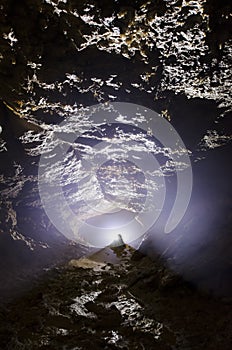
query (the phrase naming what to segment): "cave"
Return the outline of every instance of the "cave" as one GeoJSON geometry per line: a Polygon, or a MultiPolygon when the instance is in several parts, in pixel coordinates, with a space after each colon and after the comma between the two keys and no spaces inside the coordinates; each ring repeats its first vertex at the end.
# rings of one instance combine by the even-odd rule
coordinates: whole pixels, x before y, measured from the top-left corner
{"type": "Polygon", "coordinates": [[[232,8],[229,0],[28,0],[0,0],[0,179],[0,350],[85,350],[90,349],[159,350],[230,350],[232,346],[231,298],[232,294],[231,262],[232,250],[232,188],[231,184],[232,114],[232,8]]]}

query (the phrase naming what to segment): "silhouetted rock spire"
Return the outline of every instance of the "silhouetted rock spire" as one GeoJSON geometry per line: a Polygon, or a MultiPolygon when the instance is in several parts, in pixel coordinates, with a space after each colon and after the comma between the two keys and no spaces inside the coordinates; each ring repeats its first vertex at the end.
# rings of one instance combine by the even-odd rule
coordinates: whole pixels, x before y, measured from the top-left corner
{"type": "Polygon", "coordinates": [[[113,247],[125,246],[125,242],[124,242],[122,237],[121,234],[118,234],[118,237],[108,246],[113,247]]]}

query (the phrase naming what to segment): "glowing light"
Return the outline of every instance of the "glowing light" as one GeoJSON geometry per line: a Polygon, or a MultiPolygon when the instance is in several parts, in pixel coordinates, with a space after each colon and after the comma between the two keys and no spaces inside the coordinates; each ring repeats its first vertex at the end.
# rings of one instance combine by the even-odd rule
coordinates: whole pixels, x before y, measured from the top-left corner
{"type": "Polygon", "coordinates": [[[115,237],[122,233],[126,243],[134,241],[143,236],[157,221],[163,209],[166,196],[166,185],[164,177],[174,172],[177,180],[176,197],[165,224],[164,232],[169,233],[178,225],[186,210],[190,199],[192,187],[192,179],[191,164],[188,153],[179,135],[168,121],[153,111],[135,104],[114,102],[112,103],[95,105],[80,111],[76,116],[66,120],[57,126],[58,135],[62,135],[61,139],[54,134],[52,140],[57,146],[55,150],[47,144],[50,140],[46,139],[46,148],[49,151],[41,155],[39,170],[39,187],[41,199],[45,210],[52,223],[68,238],[87,245],[102,247],[110,244],[115,237]],[[81,159],[77,159],[74,151],[70,152],[70,146],[83,155],[81,159]],[[80,144],[76,142],[80,136],[84,138],[86,143],[80,144]],[[70,185],[74,186],[75,191],[69,190],[70,185]],[[160,156],[164,159],[160,165],[160,156]]]}

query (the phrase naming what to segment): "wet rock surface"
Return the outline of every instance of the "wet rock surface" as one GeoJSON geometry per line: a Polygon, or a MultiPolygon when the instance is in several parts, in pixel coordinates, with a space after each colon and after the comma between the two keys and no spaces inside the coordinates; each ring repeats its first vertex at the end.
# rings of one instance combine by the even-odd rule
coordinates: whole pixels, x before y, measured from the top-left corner
{"type": "MultiPolygon", "coordinates": [[[[19,265],[26,269],[28,265],[42,268],[58,260],[64,245],[70,245],[50,223],[42,207],[38,192],[37,178],[39,157],[46,149],[43,141],[51,138],[56,124],[64,120],[67,114],[75,116],[80,108],[101,102],[122,101],[141,104],[158,112],[168,119],[180,134],[191,154],[194,176],[194,187],[192,205],[188,219],[179,229],[179,241],[173,245],[183,247],[178,254],[177,264],[188,264],[188,253],[184,256],[183,252],[192,246],[191,252],[197,256],[201,249],[199,265],[215,256],[214,268],[220,266],[223,259],[223,271],[230,271],[231,241],[231,187],[230,182],[231,164],[230,160],[231,148],[231,10],[230,0],[216,1],[181,1],[177,0],[152,2],[138,1],[65,1],[8,1],[0,0],[1,13],[0,74],[0,124],[1,198],[0,237],[2,274],[5,279],[6,269],[17,273],[19,265]],[[190,237],[198,237],[201,242],[195,241],[187,242],[190,237]],[[209,253],[203,247],[198,249],[199,245],[210,246],[209,253]],[[221,253],[216,251],[219,244],[221,253]]],[[[80,246],[75,250],[83,253],[80,246]]],[[[163,252],[168,247],[164,243],[163,252]]]]}
{"type": "Polygon", "coordinates": [[[230,300],[232,288],[231,275],[231,149],[231,71],[231,5],[229,0],[157,1],[106,1],[0,0],[1,17],[0,22],[0,179],[1,183],[0,202],[0,253],[1,301],[5,301],[5,305],[0,311],[1,349],[86,349],[92,347],[102,349],[114,348],[135,349],[231,349],[230,300]],[[64,120],[67,115],[75,116],[80,109],[97,103],[112,101],[138,103],[160,113],[169,120],[182,137],[191,154],[194,177],[194,188],[189,210],[181,225],[170,237],[154,234],[155,240],[145,238],[140,249],[153,258],[162,256],[168,269],[136,252],[131,260],[115,266],[118,258],[113,255],[110,265],[103,266],[91,261],[74,261],[88,251],[84,247],[70,242],[53,227],[46,216],[39,197],[37,180],[39,156],[45,151],[44,140],[51,138],[57,124],[64,120]],[[7,300],[30,288],[33,280],[55,265],[70,261],[68,267],[52,270],[41,285],[13,304],[6,306],[7,300]],[[214,299],[215,294],[227,299],[214,299]],[[184,284],[182,277],[190,283],[184,284]]]}
{"type": "Polygon", "coordinates": [[[153,261],[140,253],[134,253],[134,249],[125,246],[108,249],[108,255],[112,256],[117,255],[120,261],[118,264],[109,263],[107,259],[96,262],[97,253],[93,256],[86,257],[85,260],[95,261],[95,267],[91,266],[80,260],[78,266],[71,262],[67,265],[51,271],[43,281],[23,297],[1,309],[1,320],[0,337],[2,349],[88,349],[92,347],[96,349],[182,349],[221,349],[230,350],[232,333],[231,324],[231,301],[212,298],[208,295],[197,292],[192,286],[186,283],[178,276],[173,274],[159,261],[153,261]]]}

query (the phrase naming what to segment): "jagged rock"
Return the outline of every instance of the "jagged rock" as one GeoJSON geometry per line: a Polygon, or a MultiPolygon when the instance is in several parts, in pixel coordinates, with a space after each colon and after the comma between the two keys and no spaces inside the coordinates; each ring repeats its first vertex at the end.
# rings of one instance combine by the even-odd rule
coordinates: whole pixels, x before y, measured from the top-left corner
{"type": "MultiPolygon", "coordinates": [[[[55,265],[66,264],[66,268],[49,285],[40,287],[45,293],[37,292],[11,308],[9,313],[0,313],[1,348],[32,350],[31,340],[35,350],[69,346],[102,349],[116,346],[113,342],[117,340],[120,348],[127,347],[122,339],[127,338],[131,349],[163,349],[177,347],[191,349],[191,343],[195,342],[195,348],[226,349],[230,332],[229,299],[222,305],[220,300],[208,300],[205,292],[229,297],[231,293],[231,126],[231,0],[155,1],[43,1],[18,1],[1,0],[0,83],[0,151],[1,183],[0,252],[1,302],[7,302],[8,298],[23,292],[36,283],[38,278],[55,265]],[[79,108],[113,100],[140,104],[158,112],[168,119],[183,139],[191,155],[194,177],[194,188],[188,212],[178,228],[170,237],[170,242],[158,232],[143,241],[140,254],[128,246],[115,244],[98,252],[69,241],[54,228],[46,216],[39,197],[37,179],[39,157],[44,150],[42,143],[56,133],[56,126],[68,116],[77,117],[79,108]],[[69,307],[75,298],[92,291],[93,285],[103,293],[96,298],[96,303],[112,303],[121,296],[120,307],[126,303],[132,316],[132,325],[120,326],[124,320],[114,308],[106,309],[100,329],[114,314],[116,321],[114,327],[120,328],[121,335],[108,329],[103,335],[93,335],[87,326],[93,326],[95,319],[83,320],[83,316],[70,314],[69,307]],[[137,299],[148,303],[148,308],[161,316],[159,320],[163,326],[163,339],[153,343],[153,336],[134,329],[139,321],[133,322],[131,306],[139,314],[137,299]],[[51,312],[63,312],[74,321],[72,325],[60,316],[52,316],[47,325],[42,323],[51,312]],[[53,325],[68,327],[72,334],[55,333],[53,325]],[[180,274],[194,286],[189,294],[180,274]],[[164,338],[168,332],[166,324],[171,324],[171,337],[164,338]],[[170,271],[162,261],[170,261],[170,266],[177,274],[170,271]],[[187,345],[178,332],[183,328],[187,345]],[[46,334],[50,335],[51,345],[46,345],[46,334]],[[116,282],[121,288],[107,288],[116,282]],[[196,294],[199,287],[203,290],[202,295],[196,294]],[[86,333],[79,334],[84,324],[86,333]],[[34,336],[34,331],[39,336],[40,344],[34,336]],[[21,340],[17,338],[21,331],[21,340]]],[[[157,327],[155,315],[151,327],[157,327]]],[[[88,305],[95,305],[95,300],[88,305]]]]}
{"type": "MultiPolygon", "coordinates": [[[[88,270],[66,266],[54,271],[29,293],[16,301],[1,313],[3,317],[0,331],[1,345],[3,350],[16,347],[20,344],[26,349],[33,348],[41,349],[48,348],[71,347],[77,344],[84,350],[96,343],[99,348],[105,348],[109,347],[134,349],[138,348],[155,349],[170,349],[174,347],[193,349],[197,346],[199,349],[208,348],[217,349],[222,345],[227,350],[231,325],[230,320],[230,302],[224,303],[219,300],[199,294],[197,290],[183,294],[175,293],[177,285],[173,281],[174,275],[165,268],[145,257],[140,262],[129,259],[123,264],[130,264],[130,275],[125,274],[124,265],[111,265],[111,270],[88,270]],[[156,276],[164,287],[153,289],[150,284],[153,276],[151,270],[147,269],[145,274],[143,263],[144,259],[150,260],[149,265],[156,265],[156,276]],[[138,288],[138,283],[130,286],[131,276],[135,279],[140,275],[143,288],[138,288]],[[45,333],[47,341],[45,346],[43,342],[45,333]],[[216,332],[217,337],[212,338],[212,332],[216,332]]],[[[188,286],[183,285],[182,291],[188,286]]]]}

